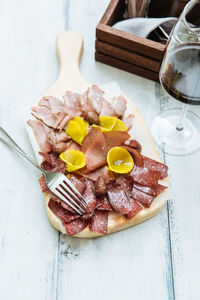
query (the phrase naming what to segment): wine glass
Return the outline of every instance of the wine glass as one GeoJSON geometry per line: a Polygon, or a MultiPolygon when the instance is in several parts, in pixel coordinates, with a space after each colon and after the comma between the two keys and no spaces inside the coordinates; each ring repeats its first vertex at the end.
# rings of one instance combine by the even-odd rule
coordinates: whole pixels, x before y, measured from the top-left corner
{"type": "Polygon", "coordinates": [[[193,153],[200,149],[200,118],[195,114],[188,110],[188,104],[196,105],[200,105],[200,0],[191,0],[185,7],[175,26],[172,31],[167,44],[159,75],[161,86],[168,95],[184,103],[182,109],[175,108],[165,111],[156,117],[152,123],[151,132],[156,144],[166,153],[173,155],[184,155],[193,153]]]}

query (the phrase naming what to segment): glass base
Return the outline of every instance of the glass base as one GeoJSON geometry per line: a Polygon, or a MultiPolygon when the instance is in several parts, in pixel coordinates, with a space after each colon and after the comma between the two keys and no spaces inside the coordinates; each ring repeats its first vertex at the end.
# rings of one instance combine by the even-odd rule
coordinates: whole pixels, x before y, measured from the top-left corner
{"type": "Polygon", "coordinates": [[[165,111],[156,117],[153,121],[151,129],[152,136],[157,145],[162,149],[165,153],[173,155],[186,155],[194,153],[200,149],[200,118],[196,115],[190,111],[187,111],[185,117],[183,125],[183,130],[180,131],[176,129],[176,125],[177,125],[180,118],[181,109],[177,108],[176,109],[172,109],[165,111]]]}

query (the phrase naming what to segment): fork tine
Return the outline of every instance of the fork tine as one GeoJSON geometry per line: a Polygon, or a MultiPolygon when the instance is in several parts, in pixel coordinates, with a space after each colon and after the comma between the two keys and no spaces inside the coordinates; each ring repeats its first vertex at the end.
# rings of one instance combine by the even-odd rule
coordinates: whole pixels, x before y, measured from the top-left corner
{"type": "Polygon", "coordinates": [[[84,198],[83,197],[76,188],[67,177],[66,177],[64,181],[66,185],[70,186],[71,189],[75,192],[76,192],[76,193],[86,205],[87,207],[87,204],[84,198]]]}
{"type": "Polygon", "coordinates": [[[75,200],[74,202],[74,199],[68,194],[66,190],[63,186],[64,185],[60,184],[59,185],[62,190],[61,192],[60,190],[58,191],[64,195],[62,196],[69,198],[67,199],[71,201],[69,202],[72,202],[83,214],[84,212],[84,211],[80,206],[80,204],[79,206],[75,200]]]}
{"type": "MultiPolygon", "coordinates": [[[[57,187],[54,192],[56,195],[57,193],[57,196],[67,204],[73,209],[80,215],[82,215],[82,212],[77,209],[69,200],[66,195],[63,195],[63,194],[57,187]]],[[[78,207],[79,209],[79,206],[78,207]]]]}
{"type": "Polygon", "coordinates": [[[87,205],[86,207],[87,203],[85,206],[86,201],[85,203],[85,199],[83,203],[74,193],[69,187],[67,184],[67,183],[64,179],[63,183],[65,184],[65,188],[68,193],[72,196],[86,209],[87,209],[87,205]]]}

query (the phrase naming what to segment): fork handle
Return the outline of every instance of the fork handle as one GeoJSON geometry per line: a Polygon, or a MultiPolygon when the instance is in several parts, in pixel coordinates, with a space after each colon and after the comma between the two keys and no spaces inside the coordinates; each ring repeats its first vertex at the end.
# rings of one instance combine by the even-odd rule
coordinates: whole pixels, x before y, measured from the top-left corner
{"type": "Polygon", "coordinates": [[[5,132],[5,130],[2,131],[7,135],[7,137],[15,144],[13,145],[5,140],[1,137],[0,136],[0,141],[1,141],[10,148],[17,152],[25,158],[33,165],[41,171],[43,172],[41,173],[46,173],[38,164],[23,151],[16,143],[8,134],[8,133],[5,132]]]}

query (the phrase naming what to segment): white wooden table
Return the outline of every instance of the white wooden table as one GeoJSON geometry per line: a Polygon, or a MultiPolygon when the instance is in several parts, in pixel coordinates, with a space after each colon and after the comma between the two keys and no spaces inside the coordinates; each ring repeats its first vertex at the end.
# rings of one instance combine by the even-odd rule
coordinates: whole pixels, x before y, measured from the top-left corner
{"type": "MultiPolygon", "coordinates": [[[[40,174],[22,159],[20,159],[4,146],[0,144],[0,192],[0,300],[7,300],[77,300],[81,299],[110,300],[132,299],[143,300],[196,300],[200,298],[200,153],[185,157],[162,156],[168,165],[171,184],[171,193],[168,205],[153,219],[122,232],[109,236],[92,240],[81,240],[64,236],[60,234],[50,226],[46,215],[43,199],[37,180],[40,174]],[[74,254],[67,254],[68,245],[74,254]]],[[[159,85],[131,74],[94,62],[95,27],[109,1],[105,0],[14,0],[5,0],[0,2],[0,84],[1,88],[0,107],[0,122],[16,139],[27,152],[33,155],[24,126],[29,109],[35,100],[57,77],[59,67],[55,53],[55,40],[58,33],[67,29],[72,29],[81,33],[84,38],[84,51],[81,63],[81,70],[84,77],[90,81],[101,84],[116,80],[123,93],[130,97],[138,105],[149,127],[156,114],[170,106],[179,104],[160,99],[159,85]]],[[[200,109],[191,106],[191,109],[200,115],[200,109]]]]}

